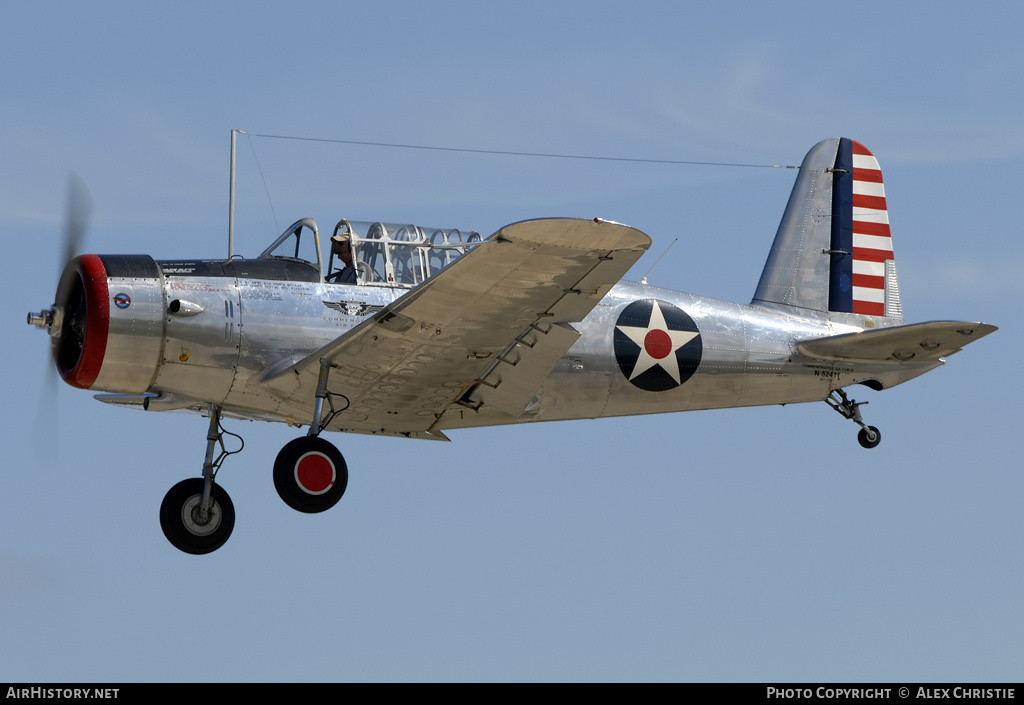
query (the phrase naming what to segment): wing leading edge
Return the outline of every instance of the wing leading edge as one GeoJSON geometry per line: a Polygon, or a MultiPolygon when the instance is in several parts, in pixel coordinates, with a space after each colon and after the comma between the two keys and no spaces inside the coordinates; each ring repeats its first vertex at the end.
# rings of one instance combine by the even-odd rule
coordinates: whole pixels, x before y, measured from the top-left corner
{"type": "Polygon", "coordinates": [[[443,433],[430,430],[439,416],[454,402],[475,408],[488,404],[514,415],[521,414],[545,378],[580,335],[570,324],[582,320],[652,244],[649,236],[634,228],[602,220],[540,219],[505,226],[465,256],[356,327],[301,361],[275,365],[260,378],[294,403],[311,405],[322,358],[331,361],[329,391],[349,402],[327,427],[332,430],[444,439],[443,433]],[[274,384],[289,374],[288,384],[274,384]]]}

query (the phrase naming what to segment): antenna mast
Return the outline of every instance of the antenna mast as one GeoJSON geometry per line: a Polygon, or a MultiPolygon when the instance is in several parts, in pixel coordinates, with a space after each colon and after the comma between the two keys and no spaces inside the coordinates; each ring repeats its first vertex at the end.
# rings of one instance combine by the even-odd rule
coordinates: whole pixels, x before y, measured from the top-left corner
{"type": "Polygon", "coordinates": [[[235,187],[236,136],[236,133],[246,134],[245,131],[232,129],[230,135],[230,167],[229,200],[228,242],[228,259],[233,258],[234,226],[234,209],[235,187]]]}
{"type": "Polygon", "coordinates": [[[654,269],[660,262],[662,258],[666,255],[671,248],[679,240],[676,237],[673,241],[666,249],[650,269],[644,276],[641,280],[641,284],[647,286],[647,278],[654,269]]]}

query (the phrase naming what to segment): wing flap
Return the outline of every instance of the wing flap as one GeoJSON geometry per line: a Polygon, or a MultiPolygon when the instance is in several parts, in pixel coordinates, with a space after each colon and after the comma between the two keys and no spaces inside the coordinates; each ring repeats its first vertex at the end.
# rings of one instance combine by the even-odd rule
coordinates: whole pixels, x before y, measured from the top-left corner
{"type": "Polygon", "coordinates": [[[477,381],[477,386],[465,397],[464,405],[477,409],[484,405],[493,406],[513,416],[522,415],[538,389],[564,354],[580,338],[580,333],[564,325],[549,324],[546,330],[537,324],[531,324],[494,362],[477,381]]]}
{"type": "Polygon", "coordinates": [[[952,321],[934,321],[930,322],[871,330],[808,340],[797,343],[796,350],[803,355],[820,359],[899,363],[913,361],[917,362],[934,360],[954,354],[970,343],[998,329],[990,324],[952,321]]]}

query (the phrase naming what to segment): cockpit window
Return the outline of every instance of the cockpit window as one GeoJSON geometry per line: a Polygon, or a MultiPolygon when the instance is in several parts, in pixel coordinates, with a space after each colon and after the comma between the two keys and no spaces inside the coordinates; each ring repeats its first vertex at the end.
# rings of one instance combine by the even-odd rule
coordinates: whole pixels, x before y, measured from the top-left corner
{"type": "Polygon", "coordinates": [[[309,217],[296,222],[282,233],[271,246],[261,254],[259,258],[279,258],[304,261],[316,267],[318,271],[322,271],[317,227],[315,221],[309,217]]]}
{"type": "Polygon", "coordinates": [[[415,225],[340,220],[327,244],[329,255],[327,271],[323,269],[317,225],[312,218],[304,218],[291,225],[260,255],[260,259],[281,259],[303,263],[315,268],[322,280],[328,283],[341,283],[394,288],[412,288],[451,264],[483,240],[479,233],[450,229],[423,228],[415,225]]]}
{"type": "MultiPolygon", "coordinates": [[[[348,221],[342,220],[335,229],[335,233],[343,232],[350,241],[355,264],[357,281],[360,285],[411,288],[421,283],[462,256],[483,239],[476,231],[465,233],[457,229],[434,229],[406,224],[375,223],[348,221]]],[[[342,266],[332,256],[329,268],[338,268],[342,266]]]]}

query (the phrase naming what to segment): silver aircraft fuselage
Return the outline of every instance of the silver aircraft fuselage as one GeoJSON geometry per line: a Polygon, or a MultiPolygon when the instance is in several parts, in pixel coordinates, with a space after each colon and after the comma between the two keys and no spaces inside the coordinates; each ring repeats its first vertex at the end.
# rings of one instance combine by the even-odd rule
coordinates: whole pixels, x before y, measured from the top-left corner
{"type": "MultiPolygon", "coordinates": [[[[735,304],[631,282],[621,282],[575,327],[582,334],[553,369],[523,414],[516,416],[489,407],[448,409],[435,426],[438,430],[524,422],[594,418],[718,408],[822,401],[835,389],[874,379],[887,389],[942,364],[938,361],[896,367],[810,360],[795,354],[796,341],[857,331],[858,327],[812,317],[800,318],[762,306],[735,304]],[[615,347],[616,324],[625,308],[636,301],[660,301],[686,312],[698,329],[699,359],[691,377],[671,389],[652,391],[634,385],[617,362],[615,347]]],[[[284,358],[303,358],[331,342],[404,294],[407,290],[387,287],[194,274],[224,262],[158,262],[159,275],[147,279],[111,276],[108,286],[132,298],[127,310],[111,309],[108,356],[133,362],[105,372],[93,387],[126,394],[156,393],[145,406],[151,410],[219,405],[230,416],[308,424],[312,400],[296,404],[287,381],[269,386],[259,380],[266,369],[284,358]],[[188,303],[192,311],[165,314],[175,301],[188,303]]],[[[375,433],[374,429],[360,428],[342,413],[325,429],[375,433]]],[[[244,272],[245,264],[237,260],[233,268],[244,272]]]]}

